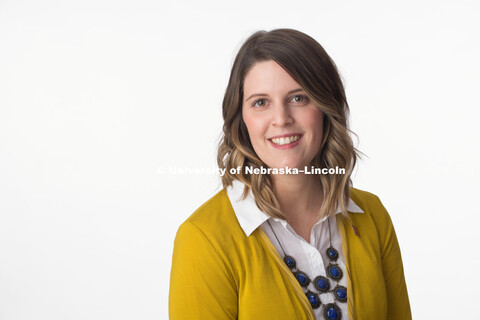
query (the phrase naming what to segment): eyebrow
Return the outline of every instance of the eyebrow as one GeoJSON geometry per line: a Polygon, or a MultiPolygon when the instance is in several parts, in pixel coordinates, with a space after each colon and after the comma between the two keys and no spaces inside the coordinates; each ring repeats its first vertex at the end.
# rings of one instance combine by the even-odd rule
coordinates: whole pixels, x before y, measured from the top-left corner
{"type": "MultiPolygon", "coordinates": [[[[254,97],[259,96],[268,96],[268,94],[262,93],[257,93],[250,95],[245,101],[245,102],[249,100],[254,97]]],[[[287,94],[290,94],[302,91],[305,91],[301,88],[296,88],[298,89],[294,89],[288,92],[287,94]]]]}

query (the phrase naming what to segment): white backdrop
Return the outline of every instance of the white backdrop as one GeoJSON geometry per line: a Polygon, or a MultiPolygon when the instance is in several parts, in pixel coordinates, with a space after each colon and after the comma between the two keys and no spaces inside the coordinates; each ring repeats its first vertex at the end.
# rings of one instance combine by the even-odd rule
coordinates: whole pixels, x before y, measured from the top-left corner
{"type": "Polygon", "coordinates": [[[478,148],[479,87],[480,83],[479,6],[477,1],[271,1],[118,1],[108,0],[54,1],[0,0],[0,320],[27,319],[167,319],[171,255],[176,228],[200,205],[219,190],[219,177],[211,174],[173,174],[171,168],[215,168],[215,149],[222,125],[221,104],[233,59],[242,42],[255,30],[285,27],[301,30],[318,40],[335,60],[343,76],[351,109],[351,127],[360,137],[358,148],[369,156],[359,163],[353,186],[377,194],[391,214],[401,246],[412,311],[415,319],[479,319],[480,251],[477,247],[480,210],[477,205],[480,155],[478,148]]]}

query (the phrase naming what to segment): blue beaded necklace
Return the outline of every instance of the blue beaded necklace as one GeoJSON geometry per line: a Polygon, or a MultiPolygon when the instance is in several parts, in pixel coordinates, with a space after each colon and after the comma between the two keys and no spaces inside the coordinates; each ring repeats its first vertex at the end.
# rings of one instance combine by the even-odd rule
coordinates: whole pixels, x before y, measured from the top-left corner
{"type": "MultiPolygon", "coordinates": [[[[309,284],[312,282],[306,273],[296,268],[296,260],[291,256],[286,254],[269,220],[267,221],[282,251],[284,257],[283,260],[292,272],[301,286],[307,290],[306,295],[313,309],[318,309],[321,305],[319,295],[324,294],[333,294],[336,301],[343,303],[347,302],[347,288],[343,286],[339,285],[338,281],[343,277],[343,272],[339,265],[336,262],[339,256],[338,250],[333,247],[331,242],[330,219],[328,219],[328,226],[330,242],[329,248],[327,248],[326,253],[330,261],[326,271],[328,278],[320,275],[314,278],[313,283],[314,288],[316,289],[315,292],[308,289],[309,284]],[[336,286],[331,290],[330,278],[331,279],[336,282],[336,286]]],[[[324,304],[323,309],[323,314],[326,320],[340,320],[342,317],[342,312],[336,303],[332,303],[324,304]]]]}

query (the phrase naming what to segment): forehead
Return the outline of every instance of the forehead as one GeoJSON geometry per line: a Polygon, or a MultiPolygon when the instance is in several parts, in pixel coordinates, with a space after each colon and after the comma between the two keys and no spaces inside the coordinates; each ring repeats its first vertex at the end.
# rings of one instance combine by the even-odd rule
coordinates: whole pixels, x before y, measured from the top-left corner
{"type": "Polygon", "coordinates": [[[266,60],[268,61],[257,62],[249,71],[245,77],[244,84],[244,94],[263,93],[272,93],[292,90],[301,86],[276,62],[272,60],[266,60]]]}

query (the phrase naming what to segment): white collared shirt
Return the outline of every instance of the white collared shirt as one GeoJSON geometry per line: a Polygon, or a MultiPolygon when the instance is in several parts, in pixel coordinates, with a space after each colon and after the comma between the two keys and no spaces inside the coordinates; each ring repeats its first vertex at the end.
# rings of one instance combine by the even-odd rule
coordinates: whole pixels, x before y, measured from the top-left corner
{"type": "MultiPolygon", "coordinates": [[[[272,218],[260,210],[256,205],[254,197],[251,191],[245,200],[240,200],[243,193],[244,185],[241,181],[234,180],[232,187],[227,188],[227,193],[235,213],[240,224],[247,237],[257,228],[261,227],[268,237],[282,258],[286,254],[295,258],[297,269],[306,273],[311,281],[307,288],[303,288],[304,292],[308,290],[318,293],[313,284],[313,279],[320,275],[328,278],[326,271],[330,261],[326,253],[327,248],[331,245],[338,251],[339,255],[337,262],[343,272],[343,276],[338,282],[330,278],[330,285],[332,290],[337,284],[342,286],[347,287],[345,260],[342,249],[342,241],[337,224],[336,219],[324,219],[317,222],[313,227],[310,236],[310,242],[308,242],[296,233],[286,220],[276,218],[272,218]],[[329,220],[330,224],[331,240],[329,234],[329,220]],[[281,247],[277,239],[281,242],[281,247]],[[274,231],[270,228],[270,224],[274,231]]],[[[323,305],[330,303],[334,303],[335,299],[332,293],[321,293],[319,297],[323,305]]],[[[347,302],[337,302],[342,314],[342,319],[348,319],[347,306],[347,302]]],[[[347,210],[350,212],[364,212],[350,198],[347,210]]],[[[324,319],[322,306],[318,308],[313,309],[316,319],[324,319]]],[[[336,215],[341,211],[338,209],[336,215]]]]}

